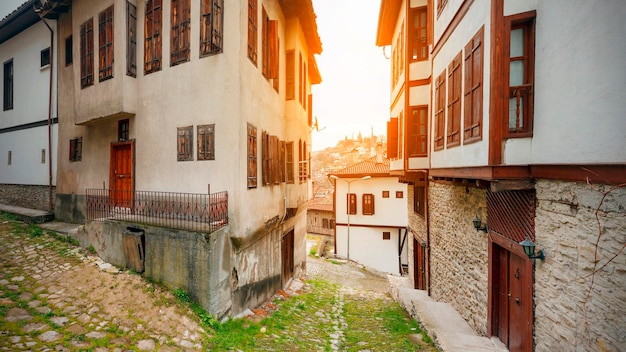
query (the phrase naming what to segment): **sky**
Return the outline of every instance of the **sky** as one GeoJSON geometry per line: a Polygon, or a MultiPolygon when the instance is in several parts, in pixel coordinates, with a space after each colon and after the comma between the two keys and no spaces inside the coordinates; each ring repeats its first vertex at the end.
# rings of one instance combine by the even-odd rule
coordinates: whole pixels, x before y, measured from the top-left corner
{"type": "Polygon", "coordinates": [[[316,57],[322,80],[321,84],[313,86],[313,116],[317,118],[320,131],[312,131],[313,150],[320,150],[332,146],[347,136],[356,138],[359,132],[368,137],[373,131],[374,135],[386,135],[386,123],[389,118],[390,94],[390,61],[384,57],[383,48],[375,46],[380,0],[312,0],[317,19],[318,30],[322,43],[323,52],[316,57]]]}
{"type": "MultiPolygon", "coordinates": [[[[323,83],[313,86],[313,114],[318,120],[319,131],[312,131],[313,150],[320,150],[332,146],[347,136],[357,138],[359,131],[364,137],[370,135],[373,131],[374,135],[386,135],[386,122],[389,118],[390,94],[390,61],[384,57],[382,48],[375,45],[380,0],[312,0],[317,19],[318,30],[322,43],[323,53],[316,56],[323,83]]],[[[0,0],[0,19],[5,17],[27,0],[0,0]]]]}

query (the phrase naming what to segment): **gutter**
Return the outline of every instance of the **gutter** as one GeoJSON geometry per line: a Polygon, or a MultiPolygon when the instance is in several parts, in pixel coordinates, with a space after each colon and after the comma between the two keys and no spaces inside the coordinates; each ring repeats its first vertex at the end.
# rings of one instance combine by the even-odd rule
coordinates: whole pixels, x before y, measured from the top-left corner
{"type": "MultiPolygon", "coordinates": [[[[53,209],[52,184],[53,177],[52,160],[52,133],[51,129],[52,123],[52,106],[53,84],[54,56],[54,32],[43,16],[40,15],[40,19],[46,26],[50,32],[50,69],[49,86],[48,109],[48,121],[47,125],[48,129],[48,163],[49,183],[48,187],[49,199],[49,210],[52,211],[53,209]]],[[[35,12],[39,13],[34,7],[35,12]]]]}

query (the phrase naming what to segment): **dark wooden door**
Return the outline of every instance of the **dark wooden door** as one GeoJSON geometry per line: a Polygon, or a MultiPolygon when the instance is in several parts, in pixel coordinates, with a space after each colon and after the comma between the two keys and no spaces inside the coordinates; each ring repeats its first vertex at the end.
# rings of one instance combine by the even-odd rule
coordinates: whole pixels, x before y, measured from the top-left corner
{"type": "Polygon", "coordinates": [[[494,294],[494,305],[495,331],[498,337],[507,347],[511,352],[524,351],[532,351],[532,312],[533,308],[532,287],[532,262],[527,258],[522,257],[499,246],[494,245],[494,282],[493,286],[494,294]]]}
{"type": "Polygon", "coordinates": [[[425,247],[417,239],[413,238],[414,262],[414,288],[422,290],[426,290],[426,254],[425,247]]]}
{"type": "Polygon", "coordinates": [[[282,287],[285,287],[290,279],[293,277],[294,267],[294,231],[292,230],[284,235],[281,242],[281,261],[282,273],[282,287]]]}
{"type": "Polygon", "coordinates": [[[111,144],[110,177],[111,199],[114,205],[120,207],[126,207],[130,208],[132,204],[132,197],[134,189],[133,160],[133,147],[132,143],[111,144]]]}

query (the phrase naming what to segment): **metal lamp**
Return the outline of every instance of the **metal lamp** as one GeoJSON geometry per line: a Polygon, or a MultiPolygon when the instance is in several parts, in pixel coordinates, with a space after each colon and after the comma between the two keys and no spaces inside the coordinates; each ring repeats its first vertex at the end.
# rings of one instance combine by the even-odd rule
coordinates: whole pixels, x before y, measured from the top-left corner
{"type": "Polygon", "coordinates": [[[482,222],[480,218],[477,216],[476,216],[473,221],[473,225],[477,232],[480,231],[487,233],[488,231],[487,225],[482,226],[482,222]]]}
{"type": "Polygon", "coordinates": [[[530,259],[536,259],[545,260],[545,255],[543,251],[541,249],[535,256],[535,250],[536,244],[530,240],[529,236],[527,234],[526,237],[524,241],[519,242],[519,243],[523,248],[524,252],[528,257],[530,259]]]}

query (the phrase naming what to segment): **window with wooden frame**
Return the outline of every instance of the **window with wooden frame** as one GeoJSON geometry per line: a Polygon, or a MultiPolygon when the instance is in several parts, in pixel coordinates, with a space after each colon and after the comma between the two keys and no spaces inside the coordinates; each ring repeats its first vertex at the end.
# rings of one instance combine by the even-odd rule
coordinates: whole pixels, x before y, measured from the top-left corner
{"type": "Polygon", "coordinates": [[[362,211],[363,215],[374,215],[375,211],[374,206],[374,195],[372,194],[363,194],[362,197],[362,206],[363,210],[362,211]]]}
{"type": "Polygon", "coordinates": [[[103,81],[113,77],[113,62],[114,58],[113,43],[113,20],[114,10],[113,6],[111,6],[99,13],[99,58],[99,81],[103,81]]]}
{"type": "Polygon", "coordinates": [[[396,191],[396,198],[403,198],[403,191],[396,191]]]}
{"type": "Polygon", "coordinates": [[[437,9],[437,15],[439,16],[446,6],[448,1],[449,0],[436,0],[437,2],[437,6],[436,11],[437,9]]]}
{"type": "Polygon", "coordinates": [[[268,135],[266,131],[262,131],[261,139],[262,153],[261,151],[262,157],[262,185],[265,186],[269,185],[271,182],[271,168],[270,135],[268,135]]]}
{"type": "Polygon", "coordinates": [[[40,67],[43,68],[50,65],[50,47],[47,48],[40,51],[40,67]]]}
{"type": "Polygon", "coordinates": [[[136,6],[128,1],[127,2],[127,43],[126,41],[127,49],[126,72],[127,76],[136,77],[137,65],[137,21],[136,6]]]}
{"type": "Polygon", "coordinates": [[[278,161],[277,166],[279,182],[286,182],[285,169],[285,162],[286,142],[284,141],[279,141],[278,144],[278,161]]]}
{"type": "Polygon", "coordinates": [[[294,100],[295,98],[295,50],[291,49],[286,51],[286,100],[294,100]]]}
{"type": "Polygon", "coordinates": [[[511,16],[505,18],[509,32],[508,36],[509,46],[508,65],[505,65],[505,71],[508,71],[509,93],[509,112],[507,137],[525,137],[532,136],[533,110],[534,60],[535,11],[511,16]]]}
{"type": "Polygon", "coordinates": [[[408,134],[409,141],[408,142],[408,151],[409,157],[418,157],[427,156],[428,152],[428,106],[419,106],[417,107],[411,107],[407,122],[409,131],[408,134]]]}
{"type": "Polygon", "coordinates": [[[385,240],[390,240],[391,237],[390,232],[386,231],[385,231],[381,234],[383,234],[382,239],[385,240]]]}
{"type": "Polygon", "coordinates": [[[249,123],[248,122],[247,129],[247,188],[257,188],[257,127],[249,123]]]}
{"type": "Polygon", "coordinates": [[[460,145],[461,107],[462,77],[462,67],[461,63],[462,57],[462,53],[459,53],[450,64],[448,68],[448,89],[447,112],[447,130],[446,137],[447,148],[460,145]]]}
{"type": "Polygon", "coordinates": [[[464,48],[464,66],[465,70],[464,75],[465,78],[464,83],[464,144],[471,143],[482,139],[483,92],[483,47],[484,27],[482,27],[464,48]]]}
{"type": "Polygon", "coordinates": [[[214,54],[222,52],[223,44],[223,0],[202,0],[201,3],[200,38],[200,57],[214,54]]]}
{"type": "Polygon", "coordinates": [[[401,111],[398,116],[398,126],[397,155],[398,159],[402,159],[404,154],[404,127],[405,129],[404,122],[404,115],[403,111],[401,111]]]}
{"type": "Polygon", "coordinates": [[[389,191],[382,191],[382,198],[389,198],[389,191]]]}
{"type": "Polygon", "coordinates": [[[13,58],[4,63],[3,68],[3,110],[5,111],[13,109],[14,105],[14,100],[13,102],[14,94],[14,73],[13,58]]]}
{"type": "Polygon", "coordinates": [[[68,66],[72,64],[73,62],[73,39],[72,35],[69,35],[65,40],[65,65],[68,66]]]}
{"type": "Polygon", "coordinates": [[[444,70],[437,78],[435,84],[435,115],[434,117],[435,121],[434,125],[435,131],[435,135],[433,141],[434,146],[434,150],[440,150],[444,148],[445,138],[444,140],[445,118],[446,94],[446,71],[444,70]]]}
{"type": "Polygon", "coordinates": [[[248,30],[247,51],[248,57],[256,67],[257,63],[257,54],[258,46],[257,42],[258,32],[258,0],[248,0],[248,30]]]}
{"type": "Polygon", "coordinates": [[[197,160],[215,160],[215,124],[209,124],[207,125],[197,125],[197,160]]]}
{"type": "Polygon", "coordinates": [[[426,204],[425,197],[425,186],[414,185],[413,188],[414,192],[413,201],[413,207],[414,213],[415,213],[422,216],[423,218],[425,215],[425,208],[426,204]]]}
{"type": "Polygon", "coordinates": [[[162,0],[147,0],[145,7],[144,38],[144,74],[147,75],[147,74],[161,70],[162,48],[162,0]]]}
{"type": "Polygon", "coordinates": [[[347,196],[346,201],[347,199],[347,214],[353,215],[357,214],[357,198],[356,194],[353,193],[349,193],[345,196],[347,196]]]}
{"type": "Polygon", "coordinates": [[[323,218],[322,221],[322,227],[326,229],[329,229],[330,224],[329,219],[325,218],[323,218]]]}
{"type": "Polygon", "coordinates": [[[12,151],[9,150],[7,156],[7,165],[12,165],[12,151]]]}
{"type": "Polygon", "coordinates": [[[387,123],[387,138],[388,140],[387,145],[387,158],[393,159],[398,157],[398,118],[391,118],[387,123]]]}
{"type": "Polygon", "coordinates": [[[129,140],[129,119],[126,119],[118,121],[118,141],[120,142],[124,142],[129,140]]]}
{"type": "Polygon", "coordinates": [[[307,152],[306,141],[299,140],[299,183],[302,183],[307,181],[308,171],[308,164],[306,156],[307,156],[307,152]]]}
{"type": "Polygon", "coordinates": [[[265,78],[273,80],[273,86],[275,90],[278,90],[278,74],[279,62],[278,21],[270,19],[264,7],[262,7],[262,73],[265,78]]]}
{"type": "Polygon", "coordinates": [[[427,22],[427,7],[411,8],[411,24],[409,41],[411,46],[410,49],[410,56],[409,60],[412,62],[428,60],[427,22]]]}
{"type": "Polygon", "coordinates": [[[294,142],[285,142],[285,173],[286,183],[294,184],[294,178],[294,142]]]}
{"type": "Polygon", "coordinates": [[[301,101],[302,105],[305,110],[308,108],[307,105],[307,61],[305,57],[302,62],[302,73],[301,77],[302,93],[301,101]]]}
{"type": "Polygon", "coordinates": [[[69,151],[69,161],[73,162],[77,162],[82,160],[82,137],[78,137],[80,138],[75,138],[70,140],[69,151]]]}
{"type": "Polygon", "coordinates": [[[170,62],[171,67],[190,60],[190,0],[171,0],[171,21],[170,62]]]}
{"type": "Polygon", "coordinates": [[[177,161],[193,161],[193,126],[188,126],[186,127],[181,127],[177,128],[177,161]]]}
{"type": "Polygon", "coordinates": [[[80,26],[80,53],[81,71],[80,69],[81,77],[81,88],[84,88],[93,85],[94,81],[94,51],[93,28],[93,19],[92,17],[80,26]]]}

